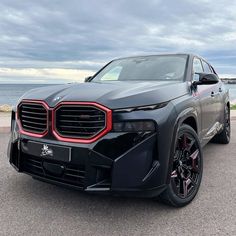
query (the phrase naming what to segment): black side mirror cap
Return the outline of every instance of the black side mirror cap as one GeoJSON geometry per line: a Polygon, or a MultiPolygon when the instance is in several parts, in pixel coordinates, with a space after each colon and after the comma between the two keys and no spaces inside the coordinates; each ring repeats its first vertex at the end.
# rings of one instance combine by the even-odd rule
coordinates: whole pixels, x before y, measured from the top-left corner
{"type": "Polygon", "coordinates": [[[198,85],[204,85],[215,84],[219,82],[219,78],[216,74],[210,73],[211,74],[203,73],[195,73],[199,75],[199,81],[193,81],[193,85],[197,86],[198,85]]]}
{"type": "Polygon", "coordinates": [[[86,77],[84,80],[84,82],[90,82],[92,78],[92,76],[88,76],[90,77],[86,77]]]}

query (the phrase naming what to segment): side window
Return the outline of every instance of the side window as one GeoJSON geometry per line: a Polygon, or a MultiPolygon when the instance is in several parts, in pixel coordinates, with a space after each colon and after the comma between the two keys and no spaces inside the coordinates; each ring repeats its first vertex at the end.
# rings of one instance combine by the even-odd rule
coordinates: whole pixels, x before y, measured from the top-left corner
{"type": "Polygon", "coordinates": [[[202,64],[200,60],[201,59],[195,58],[194,57],[193,64],[193,71],[194,75],[193,76],[193,81],[198,81],[199,79],[199,75],[194,73],[201,73],[203,72],[203,69],[202,64]]]}
{"type": "Polygon", "coordinates": [[[208,64],[204,61],[202,61],[203,66],[205,74],[206,73],[212,73],[212,72],[208,64]]]}
{"type": "Polygon", "coordinates": [[[194,73],[202,73],[203,71],[202,65],[200,59],[196,58],[194,58],[193,63],[193,69],[194,73]]]}

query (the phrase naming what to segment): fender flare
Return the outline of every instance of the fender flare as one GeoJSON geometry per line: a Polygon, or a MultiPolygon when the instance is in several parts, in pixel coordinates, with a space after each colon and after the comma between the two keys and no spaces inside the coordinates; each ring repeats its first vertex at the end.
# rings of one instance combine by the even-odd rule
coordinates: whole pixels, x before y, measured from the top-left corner
{"type": "Polygon", "coordinates": [[[190,117],[195,119],[197,127],[197,131],[198,130],[197,113],[196,109],[193,107],[189,107],[182,111],[177,117],[174,124],[173,136],[171,143],[171,147],[169,159],[168,170],[167,179],[166,183],[169,184],[170,182],[172,166],[174,153],[176,140],[178,131],[180,127],[187,118],[191,118],[190,117]]]}

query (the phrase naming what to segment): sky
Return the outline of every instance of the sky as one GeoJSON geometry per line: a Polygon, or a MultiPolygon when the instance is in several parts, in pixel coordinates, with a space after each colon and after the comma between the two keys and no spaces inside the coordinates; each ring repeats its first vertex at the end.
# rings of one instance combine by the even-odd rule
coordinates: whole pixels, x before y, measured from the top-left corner
{"type": "Polygon", "coordinates": [[[199,54],[208,60],[215,68],[221,77],[236,77],[236,1],[229,0],[219,1],[197,0],[192,1],[188,0],[177,1],[163,0],[132,0],[128,1],[120,0],[113,1],[109,0],[92,0],[88,1],[78,0],[42,0],[38,1],[28,0],[21,1],[17,0],[0,0],[0,83],[58,83],[82,81],[86,77],[91,75],[112,59],[127,56],[164,53],[187,52],[199,54]]]}

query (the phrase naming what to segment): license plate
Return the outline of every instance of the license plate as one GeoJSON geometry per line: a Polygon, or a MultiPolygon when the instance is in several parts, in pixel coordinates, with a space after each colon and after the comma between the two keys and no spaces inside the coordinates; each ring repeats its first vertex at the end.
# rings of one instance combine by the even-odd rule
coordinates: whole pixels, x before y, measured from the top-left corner
{"type": "Polygon", "coordinates": [[[69,162],[71,161],[71,148],[69,147],[67,147],[55,145],[43,143],[31,141],[30,141],[22,143],[22,151],[27,154],[32,155],[43,158],[48,159],[60,161],[69,162]]]}

